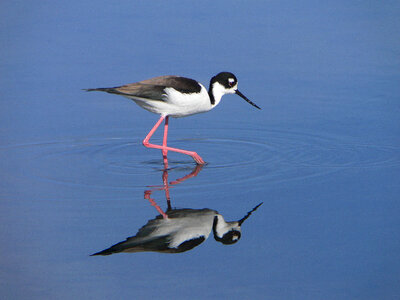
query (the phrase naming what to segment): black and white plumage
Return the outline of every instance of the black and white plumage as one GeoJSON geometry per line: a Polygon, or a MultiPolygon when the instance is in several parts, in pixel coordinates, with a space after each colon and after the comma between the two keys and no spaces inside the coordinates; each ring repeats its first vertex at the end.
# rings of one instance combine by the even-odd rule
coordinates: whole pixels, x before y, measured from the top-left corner
{"type": "Polygon", "coordinates": [[[87,91],[102,91],[123,96],[133,100],[141,107],[151,112],[166,116],[177,117],[183,117],[208,111],[218,105],[223,95],[236,93],[255,107],[260,108],[244,96],[237,88],[237,79],[234,74],[227,72],[221,72],[210,80],[210,86],[208,90],[200,83],[193,79],[177,76],[170,75],[157,77],[125,85],[109,88],[103,88],[87,89],[87,91]]]}
{"type": "Polygon", "coordinates": [[[179,118],[209,111],[219,104],[223,95],[228,94],[236,94],[255,107],[261,109],[238,90],[238,82],[236,76],[229,72],[222,72],[211,78],[208,90],[200,83],[192,79],[178,76],[161,76],[125,85],[108,88],[102,88],[86,89],[86,91],[101,91],[126,97],[134,101],[143,108],[153,113],[159,114],[160,118],[143,141],[143,145],[150,148],[161,149],[165,158],[168,151],[172,151],[190,155],[195,160],[197,164],[204,164],[203,159],[195,152],[169,147],[167,146],[168,118],[171,117],[179,118]],[[164,119],[165,120],[164,135],[164,142],[162,146],[158,145],[150,144],[149,140],[164,119]]]}
{"type": "Polygon", "coordinates": [[[232,244],[237,242],[241,236],[241,224],[263,203],[261,203],[248,212],[245,217],[238,221],[226,222],[223,217],[216,211],[208,208],[202,209],[174,209],[167,211],[168,218],[164,218],[160,215],[155,218],[148,221],[147,224],[140,228],[136,235],[128,238],[124,241],[116,244],[107,249],[91,255],[108,255],[123,252],[127,253],[144,252],[179,253],[190,250],[197,246],[206,240],[212,231],[215,239],[224,244],[232,244]]]}

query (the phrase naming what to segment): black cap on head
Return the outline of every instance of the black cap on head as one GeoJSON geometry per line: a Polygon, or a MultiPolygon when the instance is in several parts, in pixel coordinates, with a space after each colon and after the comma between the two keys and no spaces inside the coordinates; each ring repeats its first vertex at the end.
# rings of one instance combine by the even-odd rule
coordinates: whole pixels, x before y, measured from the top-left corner
{"type": "Polygon", "coordinates": [[[231,230],[222,236],[222,238],[217,239],[216,237],[215,239],[226,245],[234,244],[235,243],[239,240],[241,236],[241,232],[237,230],[231,230]]]}
{"type": "Polygon", "coordinates": [[[209,91],[211,99],[211,103],[214,104],[214,101],[212,91],[213,84],[217,82],[222,85],[225,89],[230,91],[226,93],[235,93],[245,100],[247,102],[258,109],[262,109],[250,100],[237,89],[237,84],[238,82],[236,77],[233,73],[227,72],[220,72],[220,73],[213,77],[212,78],[210,82],[210,87],[209,91]],[[232,89],[235,87],[236,85],[236,89],[232,89]]]}
{"type": "MultiPolygon", "coordinates": [[[[223,233],[221,237],[218,235],[217,230],[218,216],[214,216],[213,228],[213,232],[215,240],[224,244],[227,245],[233,244],[240,240],[241,234],[240,230],[236,229],[237,225],[236,225],[229,230],[224,233],[223,233]]],[[[233,224],[234,223],[238,223],[234,222],[229,222],[233,224]]]]}
{"type": "Polygon", "coordinates": [[[224,87],[228,89],[236,85],[237,84],[237,80],[236,76],[232,73],[228,72],[221,72],[215,76],[211,79],[211,84],[217,82],[224,86],[224,87]]]}

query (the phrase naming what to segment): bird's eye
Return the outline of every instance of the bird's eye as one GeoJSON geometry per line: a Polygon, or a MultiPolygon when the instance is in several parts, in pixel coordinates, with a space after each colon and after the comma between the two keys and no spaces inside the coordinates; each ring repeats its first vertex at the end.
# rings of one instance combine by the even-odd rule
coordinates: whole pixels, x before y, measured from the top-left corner
{"type": "Polygon", "coordinates": [[[229,77],[228,82],[229,87],[233,87],[235,83],[235,80],[231,78],[230,79],[229,77]]]}

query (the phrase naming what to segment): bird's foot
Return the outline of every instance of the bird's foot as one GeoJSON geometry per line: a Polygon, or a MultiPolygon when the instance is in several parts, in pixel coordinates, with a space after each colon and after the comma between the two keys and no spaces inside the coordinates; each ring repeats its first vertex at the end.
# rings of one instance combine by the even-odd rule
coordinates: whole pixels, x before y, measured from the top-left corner
{"type": "Polygon", "coordinates": [[[204,165],[205,163],[205,161],[195,152],[194,151],[192,155],[191,155],[195,162],[199,165],[204,165]]]}

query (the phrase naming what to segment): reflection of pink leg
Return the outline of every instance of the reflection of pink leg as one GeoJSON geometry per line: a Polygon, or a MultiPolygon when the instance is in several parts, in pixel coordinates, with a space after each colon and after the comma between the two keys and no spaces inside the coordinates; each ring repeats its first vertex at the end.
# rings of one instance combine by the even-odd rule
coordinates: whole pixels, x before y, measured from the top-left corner
{"type": "Polygon", "coordinates": [[[169,184],[179,184],[188,179],[197,176],[198,174],[201,170],[203,166],[201,165],[196,165],[196,166],[191,173],[183,177],[169,183],[168,178],[168,170],[164,168],[162,176],[163,186],[161,187],[153,187],[152,189],[148,190],[145,191],[144,198],[148,200],[153,207],[155,207],[158,212],[162,215],[164,219],[168,219],[168,212],[172,209],[169,188],[170,188],[169,184]],[[166,214],[155,202],[151,197],[150,197],[153,191],[157,191],[159,190],[163,190],[165,191],[165,195],[167,202],[167,210],[166,214]]]}
{"type": "Polygon", "coordinates": [[[177,179],[174,181],[173,181],[169,183],[175,185],[180,183],[190,178],[195,177],[196,177],[201,170],[203,166],[204,165],[196,165],[195,169],[189,174],[181,178],[177,179]]]}
{"type": "Polygon", "coordinates": [[[165,148],[167,148],[167,144],[168,128],[168,122],[169,118],[167,115],[165,118],[164,134],[163,139],[163,149],[162,151],[164,163],[164,168],[165,170],[168,169],[168,163],[167,156],[168,150],[165,148]]]}
{"type": "Polygon", "coordinates": [[[152,206],[156,208],[157,211],[161,214],[164,219],[168,219],[168,215],[162,210],[150,196],[152,192],[153,191],[147,190],[149,191],[145,191],[144,198],[148,200],[152,206]]]}
{"type": "Polygon", "coordinates": [[[167,211],[171,209],[170,198],[169,186],[168,181],[168,171],[165,169],[164,168],[162,179],[163,177],[163,188],[165,192],[165,196],[167,201],[168,208],[167,211]]]}
{"type": "Polygon", "coordinates": [[[146,147],[150,148],[161,149],[163,153],[163,155],[170,151],[176,152],[188,155],[192,157],[198,165],[199,164],[206,164],[203,160],[196,152],[184,150],[176,148],[169,147],[166,145],[167,141],[168,125],[168,117],[162,116],[161,117],[150,131],[143,141],[143,145],[146,147]],[[148,143],[151,137],[164,119],[166,119],[164,133],[163,146],[148,143]]]}

